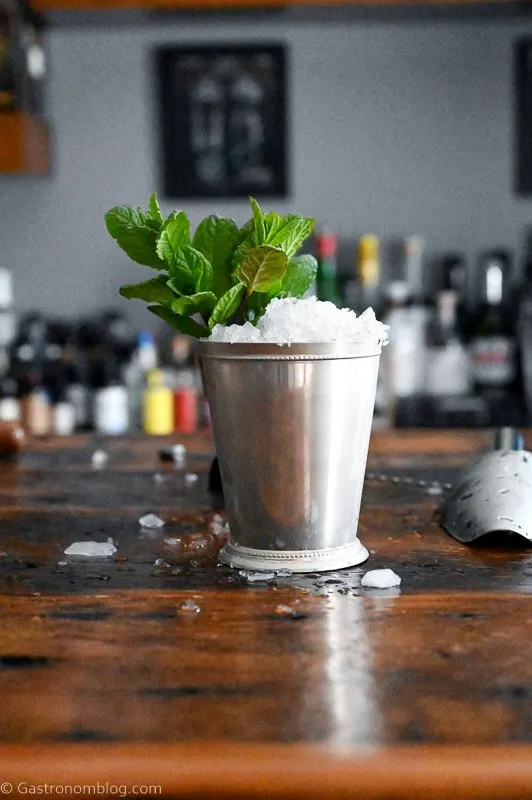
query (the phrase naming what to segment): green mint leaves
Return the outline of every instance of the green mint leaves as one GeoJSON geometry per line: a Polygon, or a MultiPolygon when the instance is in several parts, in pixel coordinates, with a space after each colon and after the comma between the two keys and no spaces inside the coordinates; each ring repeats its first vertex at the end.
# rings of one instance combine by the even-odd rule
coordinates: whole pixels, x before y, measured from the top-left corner
{"type": "Polygon", "coordinates": [[[246,287],[248,296],[253,292],[267,293],[277,281],[283,278],[287,267],[287,257],[283,250],[269,246],[263,245],[249,250],[236,270],[235,275],[246,287]]]}
{"type": "Polygon", "coordinates": [[[301,297],[314,281],[317,261],[310,255],[295,255],[313,230],[315,220],[292,214],[282,216],[275,212],[263,213],[257,201],[250,197],[252,216],[240,229],[234,220],[211,215],[201,221],[192,237],[188,218],[184,211],[173,211],[165,220],[155,193],[150,197],[148,211],[126,206],[111,208],[105,216],[107,230],[123,251],[135,262],[159,270],[157,277],[120,288],[121,295],[130,299],[140,299],[151,304],[148,310],[179,331],[195,337],[207,337],[216,324],[244,323],[249,320],[255,323],[273,297],[301,297]]]}

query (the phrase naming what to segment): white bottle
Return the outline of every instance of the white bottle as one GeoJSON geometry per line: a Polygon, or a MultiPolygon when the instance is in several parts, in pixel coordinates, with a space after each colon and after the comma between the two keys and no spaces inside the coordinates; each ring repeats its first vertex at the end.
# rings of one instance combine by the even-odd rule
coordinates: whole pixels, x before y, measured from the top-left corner
{"type": "Polygon", "coordinates": [[[97,432],[106,435],[121,435],[127,432],[129,425],[129,403],[128,392],[124,386],[116,385],[102,388],[96,394],[94,400],[94,425],[97,432]]]}
{"type": "Polygon", "coordinates": [[[65,401],[60,401],[53,406],[52,426],[54,434],[58,436],[68,436],[73,434],[76,427],[76,410],[73,404],[65,401]]]}
{"type": "Polygon", "coordinates": [[[4,268],[0,267],[0,348],[6,348],[12,343],[15,337],[16,329],[16,323],[15,316],[12,309],[13,305],[13,293],[12,276],[10,271],[4,268]]]}
{"type": "Polygon", "coordinates": [[[392,306],[384,321],[390,326],[388,347],[384,350],[384,357],[387,362],[387,376],[389,383],[388,391],[392,397],[409,397],[423,392],[425,387],[426,365],[426,346],[425,341],[427,316],[426,309],[420,305],[407,306],[408,286],[404,281],[395,281],[388,286],[388,294],[392,306]]]}
{"type": "Polygon", "coordinates": [[[467,395],[472,387],[471,365],[467,350],[458,338],[456,327],[456,311],[457,297],[455,292],[451,290],[445,290],[438,294],[437,328],[434,342],[428,351],[427,368],[427,393],[438,397],[467,395]]]}

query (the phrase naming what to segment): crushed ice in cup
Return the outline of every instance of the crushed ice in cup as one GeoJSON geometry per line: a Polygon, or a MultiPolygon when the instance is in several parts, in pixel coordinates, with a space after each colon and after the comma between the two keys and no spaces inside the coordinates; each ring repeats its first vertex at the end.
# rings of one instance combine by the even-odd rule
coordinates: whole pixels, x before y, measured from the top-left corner
{"type": "Polygon", "coordinates": [[[96,469],[104,467],[108,460],[109,456],[105,451],[100,449],[95,451],[92,455],[91,460],[92,466],[96,469]]]}
{"type": "Polygon", "coordinates": [[[156,529],[164,526],[164,521],[159,517],[153,513],[149,513],[139,518],[138,522],[143,528],[156,529]]]}
{"type": "Polygon", "coordinates": [[[299,343],[371,341],[387,344],[388,327],[376,319],[373,309],[369,308],[360,315],[347,308],[341,309],[327,301],[320,301],[313,297],[300,299],[292,298],[274,299],[269,303],[264,314],[255,326],[248,322],[243,325],[215,325],[209,341],[236,343],[240,342],[249,343],[275,343],[281,345],[299,343]]]}
{"type": "Polygon", "coordinates": [[[104,542],[86,541],[84,542],[76,542],[72,544],[64,550],[64,554],[90,557],[108,557],[113,555],[118,550],[111,542],[104,542]]]}
{"type": "Polygon", "coordinates": [[[372,588],[385,589],[399,586],[401,582],[401,578],[391,569],[386,568],[384,569],[369,570],[361,579],[361,586],[368,588],[372,588]]]}
{"type": "Polygon", "coordinates": [[[200,613],[201,609],[199,605],[198,605],[192,600],[188,600],[179,607],[179,611],[187,613],[196,614],[200,613]]]}

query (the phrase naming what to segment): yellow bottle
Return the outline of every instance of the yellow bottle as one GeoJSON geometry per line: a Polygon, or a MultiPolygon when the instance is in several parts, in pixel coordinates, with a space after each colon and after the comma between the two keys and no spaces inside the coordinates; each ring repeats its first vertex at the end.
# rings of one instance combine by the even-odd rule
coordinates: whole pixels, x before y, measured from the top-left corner
{"type": "Polygon", "coordinates": [[[152,435],[166,435],[172,433],[174,428],[173,409],[173,393],[164,383],[164,373],[160,370],[153,370],[148,373],[147,382],[147,388],[144,395],[143,410],[143,426],[146,433],[152,435]]]}

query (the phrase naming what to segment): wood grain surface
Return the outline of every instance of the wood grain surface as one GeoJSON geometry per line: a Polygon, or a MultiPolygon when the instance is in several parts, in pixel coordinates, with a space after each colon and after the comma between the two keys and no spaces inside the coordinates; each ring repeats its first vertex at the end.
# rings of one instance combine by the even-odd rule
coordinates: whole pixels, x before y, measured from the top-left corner
{"type": "Polygon", "coordinates": [[[451,480],[476,449],[487,446],[489,437],[479,432],[426,432],[375,433],[368,468],[423,477],[428,486],[418,488],[367,480],[358,534],[371,553],[368,563],[343,572],[283,577],[250,584],[236,571],[216,565],[223,539],[212,524],[217,502],[206,489],[212,446],[208,436],[188,437],[188,462],[181,468],[159,462],[158,451],[165,439],[97,440],[85,437],[31,443],[17,460],[0,463],[0,783],[20,784],[112,783],[117,785],[158,784],[167,797],[499,798],[532,797],[532,613],[532,549],[525,541],[487,541],[468,548],[448,537],[437,523],[439,496],[429,492],[432,479],[451,480]],[[64,556],[64,549],[74,541],[111,539],[117,546],[115,557],[90,560],[64,556]],[[400,590],[363,590],[360,575],[376,567],[391,567],[403,578],[400,590]],[[158,513],[166,525],[157,531],[143,531],[137,520],[146,512],[158,513]],[[102,469],[92,468],[91,454],[102,447],[110,457],[102,469]],[[182,608],[191,600],[200,611],[182,608]]]}

